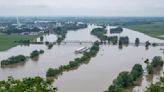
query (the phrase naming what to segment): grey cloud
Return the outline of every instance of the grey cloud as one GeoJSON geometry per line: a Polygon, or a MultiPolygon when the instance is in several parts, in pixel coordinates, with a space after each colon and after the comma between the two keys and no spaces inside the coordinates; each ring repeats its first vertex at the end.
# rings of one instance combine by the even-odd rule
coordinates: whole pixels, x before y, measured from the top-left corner
{"type": "Polygon", "coordinates": [[[22,15],[28,16],[32,15],[49,16],[92,16],[164,16],[164,11],[163,13],[164,7],[164,0],[0,0],[0,12],[1,10],[0,16],[3,15],[22,15]]]}

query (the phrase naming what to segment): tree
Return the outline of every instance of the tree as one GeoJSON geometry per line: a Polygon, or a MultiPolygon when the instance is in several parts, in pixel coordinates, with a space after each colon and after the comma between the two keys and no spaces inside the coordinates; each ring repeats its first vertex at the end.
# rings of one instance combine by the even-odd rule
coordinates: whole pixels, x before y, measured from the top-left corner
{"type": "Polygon", "coordinates": [[[56,92],[56,88],[53,87],[51,82],[43,79],[44,78],[39,77],[29,78],[25,78],[21,80],[16,80],[12,77],[9,77],[8,80],[6,80],[0,81],[0,92],[56,92]]]}
{"type": "Polygon", "coordinates": [[[6,60],[2,60],[1,63],[1,65],[9,65],[18,63],[25,62],[27,60],[25,56],[23,55],[17,55],[19,56],[14,56],[10,57],[6,60]]]}
{"type": "Polygon", "coordinates": [[[158,67],[159,65],[159,67],[163,66],[163,62],[161,57],[159,56],[155,56],[153,59],[152,63],[150,64],[154,67],[158,67]]]}
{"type": "Polygon", "coordinates": [[[123,37],[120,37],[119,42],[120,43],[122,43],[122,45],[128,45],[129,43],[129,37],[127,36],[123,37]]]}
{"type": "Polygon", "coordinates": [[[159,56],[155,56],[152,61],[151,63],[148,63],[146,68],[148,73],[151,74],[155,71],[153,70],[159,67],[162,67],[164,62],[163,61],[161,57],[159,56]]]}
{"type": "Polygon", "coordinates": [[[44,53],[44,50],[40,50],[39,53],[42,54],[44,53]]]}
{"type": "Polygon", "coordinates": [[[145,47],[147,48],[152,44],[148,41],[145,42],[145,47]]]}
{"type": "Polygon", "coordinates": [[[118,79],[114,80],[114,85],[117,85],[122,88],[125,88],[132,85],[132,78],[129,76],[129,72],[121,72],[117,78],[118,79]]]}
{"type": "Polygon", "coordinates": [[[43,41],[44,37],[42,36],[40,36],[40,41],[43,41]]]}
{"type": "Polygon", "coordinates": [[[39,50],[41,51],[35,50],[31,52],[33,53],[30,54],[30,58],[34,58],[39,56],[39,55],[44,53],[44,50],[39,50]]]}
{"type": "Polygon", "coordinates": [[[48,49],[51,49],[53,46],[53,44],[48,44],[48,49]]]}
{"type": "Polygon", "coordinates": [[[107,33],[107,30],[103,28],[94,28],[91,32],[92,35],[94,35],[102,41],[103,41],[107,40],[107,36],[103,35],[107,33]]]}
{"type": "Polygon", "coordinates": [[[132,77],[133,81],[134,81],[143,74],[143,70],[142,65],[138,64],[135,64],[132,69],[131,73],[130,74],[132,77]]]}
{"type": "Polygon", "coordinates": [[[38,57],[40,53],[39,52],[38,50],[34,50],[30,55],[31,58],[38,57]]]}
{"type": "Polygon", "coordinates": [[[58,69],[49,68],[46,74],[46,77],[55,77],[57,76],[62,72],[58,69]]]}
{"type": "Polygon", "coordinates": [[[139,46],[140,42],[139,38],[136,38],[135,41],[135,45],[138,46],[139,46]]]}
{"type": "Polygon", "coordinates": [[[146,92],[164,92],[164,77],[161,77],[159,82],[155,83],[156,84],[151,84],[149,88],[148,87],[146,92]]]}
{"type": "Polygon", "coordinates": [[[118,36],[112,36],[108,37],[107,41],[108,39],[108,43],[113,43],[111,44],[116,45],[118,42],[118,36]]]}
{"type": "Polygon", "coordinates": [[[122,27],[116,27],[118,28],[114,28],[110,29],[110,33],[120,33],[124,30],[123,29],[122,27]]]}
{"type": "Polygon", "coordinates": [[[153,74],[153,66],[148,64],[146,67],[148,74],[153,74]]]}

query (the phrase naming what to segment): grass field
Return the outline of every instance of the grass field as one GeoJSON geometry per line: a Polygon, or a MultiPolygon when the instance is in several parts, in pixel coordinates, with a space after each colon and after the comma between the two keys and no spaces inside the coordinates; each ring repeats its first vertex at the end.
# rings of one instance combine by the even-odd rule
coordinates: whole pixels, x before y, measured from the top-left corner
{"type": "Polygon", "coordinates": [[[133,25],[127,26],[127,28],[137,31],[141,32],[153,37],[161,39],[164,39],[164,22],[155,22],[157,23],[147,24],[143,24],[133,25]]]}
{"type": "Polygon", "coordinates": [[[32,40],[37,37],[35,36],[21,35],[15,35],[17,34],[11,35],[6,35],[0,34],[0,51],[4,51],[9,49],[19,44],[14,42],[17,41],[19,41],[21,39],[27,39],[32,40]]]}

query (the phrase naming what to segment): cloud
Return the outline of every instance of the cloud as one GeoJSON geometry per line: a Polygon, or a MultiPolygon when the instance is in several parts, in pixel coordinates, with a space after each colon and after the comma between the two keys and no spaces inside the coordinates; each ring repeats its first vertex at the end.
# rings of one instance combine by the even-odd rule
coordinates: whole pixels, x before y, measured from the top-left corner
{"type": "Polygon", "coordinates": [[[47,5],[25,5],[20,7],[29,8],[49,8],[49,6],[47,5]]]}
{"type": "Polygon", "coordinates": [[[164,0],[0,0],[0,11],[1,11],[0,15],[23,15],[27,16],[33,15],[48,16],[46,15],[53,16],[164,16],[164,11],[163,13],[164,7],[164,0]]]}

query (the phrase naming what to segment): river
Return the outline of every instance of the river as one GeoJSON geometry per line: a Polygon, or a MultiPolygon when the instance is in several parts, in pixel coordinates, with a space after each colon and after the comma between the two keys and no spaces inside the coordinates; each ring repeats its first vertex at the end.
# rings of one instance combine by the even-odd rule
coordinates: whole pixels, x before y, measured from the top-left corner
{"type": "MultiPolygon", "coordinates": [[[[137,63],[143,64],[145,68],[144,60],[148,58],[151,59],[155,56],[163,56],[163,52],[159,49],[164,47],[157,46],[159,47],[151,47],[147,49],[143,46],[136,47],[131,45],[123,47],[123,49],[119,49],[118,46],[108,45],[102,45],[101,47],[100,45],[100,50],[96,57],[92,58],[88,64],[82,65],[77,69],[72,71],[66,72],[55,81],[54,85],[58,88],[58,92],[101,92],[108,88],[109,86],[119,73],[123,71],[130,71],[133,65],[137,63]]],[[[50,50],[44,45],[17,46],[10,49],[6,51],[0,52],[0,60],[6,59],[11,56],[20,54],[27,55],[29,56],[32,51],[36,49],[38,50],[42,49],[46,51],[45,52],[44,54],[39,56],[39,59],[35,61],[34,60],[30,60],[25,63],[21,64],[18,64],[6,67],[1,67],[0,70],[0,80],[7,79],[8,76],[12,76],[17,79],[28,77],[41,76],[45,78],[46,72],[50,67],[55,68],[59,67],[59,66],[64,64],[68,64],[70,60],[72,60],[77,57],[78,57],[82,56],[80,54],[76,54],[74,53],[75,49],[79,48],[83,46],[88,46],[89,48],[92,44],[64,44],[62,45],[56,45],[51,49],[50,50]]],[[[97,26],[89,26],[88,28],[76,30],[77,31],[68,31],[65,41],[70,40],[91,41],[95,41],[98,39],[90,34],[90,31],[97,26]]],[[[130,40],[130,42],[134,42],[136,37],[140,38],[141,43],[142,42],[148,41],[153,42],[164,42],[163,40],[156,39],[139,32],[124,28],[124,29],[123,33],[117,35],[120,36],[128,36],[130,40]]],[[[52,34],[48,35],[44,35],[44,41],[54,41],[57,39],[56,35],[52,34]]],[[[144,79],[141,85],[145,85],[149,83],[145,81],[144,79]]],[[[143,87],[139,86],[134,89],[138,90],[138,89],[142,91],[142,88],[143,87]]],[[[116,35],[114,34],[110,34],[109,31],[107,35],[116,35]]],[[[108,26],[107,29],[114,28],[108,26]]],[[[36,40],[39,41],[39,38],[36,40]]]]}

